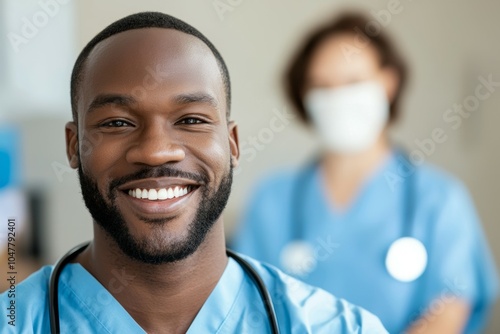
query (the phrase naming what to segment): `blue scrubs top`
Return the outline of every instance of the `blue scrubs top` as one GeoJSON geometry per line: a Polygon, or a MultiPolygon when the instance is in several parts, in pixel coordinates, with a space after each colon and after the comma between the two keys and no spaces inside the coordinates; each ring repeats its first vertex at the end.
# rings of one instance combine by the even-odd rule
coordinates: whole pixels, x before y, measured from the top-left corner
{"type": "MultiPolygon", "coordinates": [[[[323,290],[309,286],[271,267],[251,259],[246,258],[261,276],[271,294],[276,311],[281,333],[387,333],[378,319],[368,312],[333,296],[323,290]]],[[[79,264],[70,264],[62,271],[59,282],[59,302],[61,333],[146,333],[107,290],[88,272],[79,264]]],[[[233,259],[229,259],[228,264],[218,283],[195,318],[188,331],[189,334],[208,333],[270,333],[270,327],[263,303],[255,284],[251,279],[233,259]]],[[[0,295],[0,306],[3,311],[0,320],[1,333],[50,333],[48,302],[48,281],[53,266],[46,266],[18,285],[15,292],[15,299],[9,297],[7,292],[0,295]],[[6,315],[10,300],[15,300],[15,327],[9,324],[6,315]]],[[[113,288],[126,290],[127,278],[117,278],[117,285],[113,288]]]]}
{"type": "MultiPolygon", "coordinates": [[[[321,170],[317,165],[299,172],[282,172],[265,180],[257,188],[245,217],[231,245],[235,250],[284,269],[280,259],[281,252],[286,245],[297,238],[297,226],[301,226],[301,239],[311,244],[317,264],[312,272],[299,277],[307,283],[320,287],[339,297],[361,306],[378,316],[390,333],[401,333],[414,321],[427,311],[438,312],[440,307],[458,298],[468,301],[472,308],[472,314],[465,333],[477,333],[485,326],[488,313],[497,296],[498,279],[493,260],[471,200],[464,186],[453,178],[433,167],[423,165],[412,170],[404,162],[401,155],[394,153],[364,184],[355,201],[348,210],[343,211],[331,205],[327,199],[321,170]],[[428,262],[424,273],[417,279],[411,282],[400,282],[389,274],[384,263],[390,244],[407,233],[423,242],[428,254],[428,262]],[[297,189],[297,177],[306,181],[297,189]],[[405,217],[412,207],[413,217],[405,217]]],[[[417,323],[420,328],[426,327],[426,323],[417,323]]]]}

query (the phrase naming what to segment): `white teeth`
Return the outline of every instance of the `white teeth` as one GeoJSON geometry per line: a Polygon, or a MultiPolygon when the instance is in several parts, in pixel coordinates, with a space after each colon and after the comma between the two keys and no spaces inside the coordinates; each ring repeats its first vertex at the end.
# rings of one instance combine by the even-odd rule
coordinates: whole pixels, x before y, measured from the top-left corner
{"type": "Polygon", "coordinates": [[[164,200],[168,198],[167,190],[164,188],[163,188],[158,191],[158,200],[164,200]]]}
{"type": "Polygon", "coordinates": [[[155,189],[151,189],[150,191],[149,189],[148,195],[148,199],[151,200],[156,200],[158,199],[158,195],[156,190],[155,189]]]}
{"type": "Polygon", "coordinates": [[[185,195],[189,192],[189,186],[183,187],[177,186],[173,188],[172,187],[168,188],[154,189],[141,189],[139,188],[135,189],[131,189],[127,192],[130,196],[141,199],[147,199],[152,201],[161,200],[171,199],[181,197],[185,195]]]}

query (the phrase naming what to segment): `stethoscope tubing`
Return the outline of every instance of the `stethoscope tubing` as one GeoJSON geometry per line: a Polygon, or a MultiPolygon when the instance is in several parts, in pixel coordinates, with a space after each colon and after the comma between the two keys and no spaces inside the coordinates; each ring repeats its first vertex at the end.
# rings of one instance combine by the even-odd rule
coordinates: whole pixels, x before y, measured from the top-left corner
{"type": "Polygon", "coordinates": [[[49,283],[49,314],[51,333],[56,334],[60,333],[59,311],[58,292],[58,284],[60,275],[65,266],[70,262],[88,246],[91,242],[85,242],[76,246],[59,259],[56,264],[50,276],[49,283]]]}
{"type": "MultiPolygon", "coordinates": [[[[85,242],[73,248],[58,260],[50,276],[49,283],[49,315],[51,334],[60,334],[59,304],[58,297],[58,286],[59,278],[65,266],[73,260],[91,243],[89,242],[85,242]]],[[[265,307],[272,334],[280,334],[279,327],[276,313],[269,290],[267,288],[261,277],[252,266],[250,263],[234,252],[232,250],[226,249],[227,255],[235,260],[251,278],[258,290],[265,307]]]]}

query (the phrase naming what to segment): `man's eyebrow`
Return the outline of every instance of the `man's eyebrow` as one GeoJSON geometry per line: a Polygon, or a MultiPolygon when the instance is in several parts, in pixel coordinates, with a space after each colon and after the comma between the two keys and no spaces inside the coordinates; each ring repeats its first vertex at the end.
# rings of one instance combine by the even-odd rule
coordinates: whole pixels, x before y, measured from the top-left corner
{"type": "Polygon", "coordinates": [[[135,98],[130,95],[114,94],[102,94],[95,97],[86,112],[91,112],[99,108],[110,105],[129,106],[134,104],[137,102],[135,98]]]}
{"type": "Polygon", "coordinates": [[[181,94],[174,97],[173,100],[176,104],[184,104],[199,103],[203,103],[208,104],[214,108],[214,109],[219,110],[219,105],[217,101],[214,97],[210,95],[205,93],[200,92],[198,93],[181,94]]]}

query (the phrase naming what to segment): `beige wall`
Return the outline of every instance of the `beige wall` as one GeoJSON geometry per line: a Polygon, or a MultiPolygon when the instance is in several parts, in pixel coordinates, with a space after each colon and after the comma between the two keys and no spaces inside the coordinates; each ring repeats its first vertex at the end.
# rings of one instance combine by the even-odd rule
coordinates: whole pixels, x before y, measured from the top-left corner
{"type": "MultiPolygon", "coordinates": [[[[480,75],[486,77],[491,74],[495,81],[500,81],[500,43],[498,39],[500,2],[493,0],[442,0],[438,1],[400,0],[401,11],[391,17],[388,28],[411,63],[412,79],[404,102],[403,115],[394,135],[411,150],[418,149],[414,141],[428,139],[435,128],[444,129],[448,138],[446,142],[436,145],[436,150],[425,159],[454,173],[467,184],[475,201],[496,259],[500,266],[500,245],[494,238],[500,234],[496,210],[500,196],[500,181],[496,172],[500,170],[500,152],[497,148],[500,141],[500,131],[496,130],[500,122],[500,92],[495,92],[455,131],[442,120],[445,111],[474,93],[480,75]]],[[[276,112],[290,110],[283,98],[280,89],[280,76],[286,59],[298,41],[311,27],[351,4],[369,11],[386,9],[394,0],[337,1],[313,0],[294,1],[204,0],[147,0],[143,1],[121,0],[84,0],[75,2],[77,45],[78,51],[99,31],[114,20],[138,11],[157,10],[169,13],[195,26],[214,42],[224,56],[230,70],[234,95],[232,114],[240,126],[240,140],[246,149],[251,147],[247,138],[260,135],[268,127],[276,112]],[[229,4],[231,10],[219,16],[214,7],[215,2],[229,4]]],[[[27,167],[27,177],[40,173],[53,183],[48,213],[51,225],[47,234],[52,240],[62,240],[51,244],[51,258],[57,257],[77,242],[91,237],[90,220],[82,204],[74,172],[64,174],[64,180],[58,183],[50,166],[54,161],[63,163],[65,159],[62,145],[64,116],[56,121],[26,121],[25,130],[28,135],[26,152],[38,154],[40,159],[27,167]],[[40,149],[39,134],[47,134],[46,141],[53,143],[40,149]],[[40,129],[39,124],[47,125],[40,129]]],[[[274,133],[274,137],[254,157],[248,153],[243,155],[240,169],[236,175],[233,193],[226,215],[226,223],[230,232],[242,209],[252,186],[263,174],[280,167],[299,164],[314,153],[316,146],[309,133],[292,121],[283,131],[274,133]]],[[[500,333],[500,310],[498,310],[489,333],[500,333]]]]}

